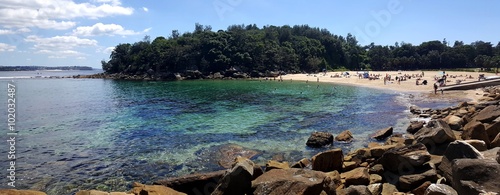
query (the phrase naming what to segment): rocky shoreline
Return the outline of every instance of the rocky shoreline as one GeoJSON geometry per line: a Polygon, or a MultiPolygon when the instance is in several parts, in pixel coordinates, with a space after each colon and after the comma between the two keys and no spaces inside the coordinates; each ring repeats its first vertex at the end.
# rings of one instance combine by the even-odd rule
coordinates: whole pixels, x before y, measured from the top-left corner
{"type": "MultiPolygon", "coordinates": [[[[333,140],[347,142],[352,141],[353,135],[347,130],[335,136],[327,132],[314,132],[308,140],[304,140],[309,147],[318,147],[326,149],[310,158],[306,158],[294,163],[270,160],[265,165],[258,165],[246,157],[238,156],[226,166],[227,170],[189,175],[156,181],[151,185],[134,183],[131,192],[104,192],[93,190],[81,190],[76,195],[133,194],[137,195],[150,194],[317,194],[331,195],[356,194],[378,195],[399,194],[431,195],[440,194],[457,194],[461,195],[478,194],[498,194],[500,190],[500,182],[497,178],[500,174],[500,88],[493,87],[484,89],[484,95],[480,103],[462,102],[455,106],[442,109],[419,108],[415,106],[410,106],[410,112],[419,118],[428,118],[429,122],[421,120],[412,122],[408,127],[405,134],[393,133],[392,126],[373,133],[372,138],[385,143],[373,142],[366,147],[345,154],[340,148],[332,148],[333,140]]],[[[46,194],[38,191],[9,190],[0,190],[0,194],[46,194]]]]}
{"type": "Polygon", "coordinates": [[[258,78],[267,77],[271,78],[275,78],[281,75],[286,75],[286,73],[281,71],[268,71],[264,73],[256,71],[253,71],[249,73],[242,72],[232,69],[221,72],[209,73],[203,73],[197,70],[192,71],[190,70],[180,73],[165,73],[167,72],[156,73],[152,70],[147,71],[147,73],[141,74],[113,73],[115,74],[102,73],[90,75],[81,75],[69,76],[66,78],[99,78],[104,79],[127,80],[154,81],[170,81],[187,80],[210,79],[235,79],[258,78]]]}

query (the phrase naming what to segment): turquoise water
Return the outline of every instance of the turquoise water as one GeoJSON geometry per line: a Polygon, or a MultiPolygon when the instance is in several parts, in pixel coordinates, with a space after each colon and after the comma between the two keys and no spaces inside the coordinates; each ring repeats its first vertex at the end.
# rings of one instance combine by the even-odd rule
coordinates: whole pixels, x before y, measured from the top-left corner
{"type": "MultiPolygon", "coordinates": [[[[256,150],[261,153],[252,159],[262,164],[278,153],[286,160],[292,162],[314,155],[320,150],[306,147],[305,142],[312,131],[328,131],[335,134],[347,129],[353,131],[356,141],[351,144],[335,143],[335,147],[341,147],[346,150],[367,144],[369,135],[378,129],[393,126],[402,133],[408,123],[408,106],[401,94],[391,92],[348,86],[319,83],[289,82],[247,80],[225,81],[216,80],[169,82],[120,81],[96,79],[20,79],[15,81],[17,89],[17,127],[20,133],[17,137],[16,185],[17,189],[37,189],[53,194],[70,194],[82,189],[96,189],[114,191],[125,191],[130,189],[133,181],[148,183],[171,176],[222,169],[208,155],[219,146],[230,143],[256,150]]],[[[6,121],[6,94],[2,102],[2,121],[6,121]]],[[[7,142],[0,145],[0,152],[5,155],[8,150],[7,142]]],[[[7,167],[8,160],[5,156],[0,161],[0,167],[7,167]]],[[[6,80],[1,80],[0,91],[6,92],[6,80]]],[[[7,188],[4,176],[0,188],[7,188]]],[[[1,139],[7,139],[6,130],[1,134],[1,139]]]]}

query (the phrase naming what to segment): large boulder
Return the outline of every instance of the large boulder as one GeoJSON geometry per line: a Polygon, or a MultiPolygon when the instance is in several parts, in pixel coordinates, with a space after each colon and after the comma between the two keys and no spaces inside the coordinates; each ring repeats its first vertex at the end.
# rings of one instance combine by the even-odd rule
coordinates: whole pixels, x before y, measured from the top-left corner
{"type": "Polygon", "coordinates": [[[453,177],[452,176],[452,164],[453,160],[458,159],[466,158],[477,159],[484,159],[483,155],[471,145],[464,141],[457,140],[449,144],[448,147],[443,155],[443,157],[441,163],[438,168],[443,172],[443,176],[449,181],[452,181],[453,177]]]}
{"type": "Polygon", "coordinates": [[[290,166],[292,167],[290,168],[303,168],[308,167],[311,163],[309,159],[305,158],[302,159],[294,164],[290,166]]]}
{"type": "Polygon", "coordinates": [[[457,191],[450,186],[449,186],[445,184],[431,184],[425,191],[424,195],[458,195],[457,191]]]}
{"type": "Polygon", "coordinates": [[[428,123],[426,127],[424,127],[418,131],[415,135],[415,140],[426,145],[434,145],[449,142],[456,140],[456,138],[453,132],[449,126],[445,121],[439,119],[437,120],[433,120],[428,123]]]}
{"type": "Polygon", "coordinates": [[[472,121],[468,123],[464,126],[463,134],[462,132],[461,138],[465,140],[470,139],[474,139],[483,140],[488,146],[490,143],[490,141],[484,126],[481,122],[477,121],[472,121]]]}
{"type": "Polygon", "coordinates": [[[370,195],[372,194],[366,185],[353,185],[339,191],[341,192],[337,194],[348,195],[370,195]]]}
{"type": "Polygon", "coordinates": [[[268,171],[272,169],[287,169],[291,167],[289,165],[288,162],[280,162],[273,160],[269,160],[266,164],[265,172],[266,171],[268,171]]]}
{"type": "Polygon", "coordinates": [[[500,133],[498,134],[497,135],[491,142],[490,145],[491,148],[500,147],[500,133]]]}
{"type": "Polygon", "coordinates": [[[318,171],[328,172],[338,170],[336,171],[340,171],[342,170],[343,162],[343,156],[342,149],[333,149],[323,152],[322,152],[312,157],[312,169],[318,171]]]}
{"type": "Polygon", "coordinates": [[[224,170],[219,171],[207,173],[203,173],[187,175],[179,177],[170,178],[154,182],[154,184],[163,185],[171,188],[177,191],[182,192],[189,194],[194,194],[203,192],[205,194],[209,194],[213,192],[219,181],[223,176],[227,172],[224,170]]]}
{"type": "Polygon", "coordinates": [[[333,142],[333,134],[326,132],[313,132],[309,138],[308,139],[306,143],[307,146],[317,148],[327,146],[331,146],[333,142]]]}
{"type": "Polygon", "coordinates": [[[323,189],[323,182],[326,176],[325,173],[306,169],[290,168],[292,169],[274,169],[265,173],[253,181],[252,180],[252,184],[253,194],[282,194],[286,195],[299,194],[320,194],[323,189]]]}
{"type": "Polygon", "coordinates": [[[389,150],[397,147],[397,145],[381,145],[383,146],[378,146],[370,148],[371,156],[377,158],[381,157],[385,152],[389,150]]]}
{"type": "Polygon", "coordinates": [[[490,141],[493,141],[498,134],[500,134],[500,117],[496,119],[490,124],[486,125],[485,126],[485,130],[487,134],[490,141]]]}
{"type": "MultiPolygon", "coordinates": [[[[95,190],[80,190],[74,195],[135,195],[135,194],[123,192],[106,192],[95,190]]],[[[179,192],[173,192],[172,195],[173,195],[179,192]]],[[[0,193],[1,194],[3,195],[4,194],[0,193]]],[[[180,193],[183,194],[185,193],[180,193]]],[[[1,189],[0,191],[1,192],[1,189]]]]}
{"type": "Polygon", "coordinates": [[[363,167],[360,167],[344,173],[341,173],[341,178],[345,179],[344,185],[345,184],[346,186],[355,185],[368,185],[370,182],[370,176],[367,168],[363,167]]]}
{"type": "Polygon", "coordinates": [[[136,195],[187,195],[184,193],[179,192],[167,187],[160,185],[146,185],[138,183],[134,182],[136,183],[133,183],[133,188],[130,192],[136,195]]]}
{"type": "Polygon", "coordinates": [[[430,181],[427,181],[423,183],[423,184],[416,188],[411,191],[411,193],[418,195],[422,195],[424,194],[426,189],[432,184],[430,181]]]}
{"type": "Polygon", "coordinates": [[[339,172],[337,171],[333,171],[331,172],[325,173],[326,176],[324,182],[324,189],[323,189],[327,194],[331,195],[335,195],[336,193],[336,189],[340,187],[342,184],[342,180],[339,172]]]}
{"type": "Polygon", "coordinates": [[[426,146],[420,143],[416,144],[392,149],[384,153],[376,162],[383,165],[384,169],[398,174],[403,174],[407,172],[408,168],[419,167],[430,160],[431,156],[427,150],[426,146]]]}
{"type": "Polygon", "coordinates": [[[371,195],[380,195],[382,193],[382,189],[383,185],[382,183],[373,183],[375,184],[371,184],[367,186],[369,191],[371,192],[371,195]]]}
{"type": "Polygon", "coordinates": [[[498,105],[489,105],[478,113],[474,118],[474,119],[479,121],[483,123],[488,123],[494,120],[500,116],[500,106],[498,105]]]}
{"type": "Polygon", "coordinates": [[[394,193],[400,192],[397,189],[395,185],[388,183],[384,183],[382,188],[382,192],[381,195],[392,195],[394,193]]]}
{"type": "Polygon", "coordinates": [[[463,125],[463,119],[460,117],[454,115],[450,115],[446,117],[445,116],[444,120],[450,127],[453,130],[461,130],[461,129],[463,125]]]}
{"type": "Polygon", "coordinates": [[[452,169],[453,181],[451,182],[454,189],[460,194],[476,194],[492,192],[500,192],[500,180],[497,178],[500,174],[500,164],[494,160],[486,159],[458,159],[453,162],[452,169]]]}
{"type": "Polygon", "coordinates": [[[436,171],[433,169],[429,169],[429,170],[422,173],[406,175],[399,177],[399,188],[403,191],[409,191],[418,187],[427,181],[434,182],[436,182],[438,178],[436,171]]]}
{"type": "Polygon", "coordinates": [[[425,121],[412,121],[408,127],[407,127],[406,131],[409,133],[414,134],[422,128],[423,128],[425,123],[423,122],[425,121]]]}
{"type": "Polygon", "coordinates": [[[246,194],[250,192],[253,178],[254,170],[254,163],[248,159],[243,157],[239,157],[235,160],[237,162],[231,170],[223,176],[216,188],[212,194],[213,195],[221,195],[242,194],[246,194]]]}
{"type": "Polygon", "coordinates": [[[393,127],[390,127],[382,129],[379,130],[371,136],[374,139],[381,140],[386,138],[390,136],[391,134],[392,136],[393,131],[393,127]]]}
{"type": "Polygon", "coordinates": [[[488,149],[486,143],[483,141],[481,140],[472,139],[468,140],[463,140],[475,148],[479,151],[484,151],[488,149]]]}
{"type": "Polygon", "coordinates": [[[335,138],[336,141],[351,142],[354,138],[353,139],[353,134],[348,130],[346,130],[338,134],[335,138]]]}

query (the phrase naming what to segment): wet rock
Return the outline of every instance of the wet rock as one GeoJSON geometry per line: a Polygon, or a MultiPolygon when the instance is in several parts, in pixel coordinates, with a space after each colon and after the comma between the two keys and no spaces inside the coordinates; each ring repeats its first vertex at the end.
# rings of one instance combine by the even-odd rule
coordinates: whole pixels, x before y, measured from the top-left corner
{"type": "Polygon", "coordinates": [[[432,184],[425,190],[424,195],[458,195],[457,191],[450,186],[443,184],[432,184]]]}
{"type": "Polygon", "coordinates": [[[444,120],[450,127],[453,130],[461,130],[463,125],[463,119],[460,117],[452,115],[450,115],[446,117],[445,116],[444,120]]]}
{"type": "Polygon", "coordinates": [[[219,182],[217,186],[212,195],[222,195],[241,194],[245,194],[249,193],[251,189],[254,171],[254,163],[248,159],[243,157],[238,157],[236,163],[232,169],[227,173],[223,177],[219,182]]]}
{"type": "Polygon", "coordinates": [[[324,173],[317,171],[302,169],[290,168],[292,169],[274,169],[267,172],[262,175],[253,181],[252,180],[252,184],[253,194],[285,194],[289,195],[294,194],[320,194],[323,189],[323,182],[326,176],[324,173]]]}
{"type": "Polygon", "coordinates": [[[425,123],[422,121],[412,121],[408,127],[407,127],[406,131],[409,133],[414,134],[423,127],[425,123]]]}
{"type": "Polygon", "coordinates": [[[480,111],[474,118],[474,119],[483,123],[487,123],[492,122],[492,121],[500,116],[500,106],[498,105],[490,105],[480,111]]]}
{"type": "Polygon", "coordinates": [[[496,157],[496,161],[500,164],[500,149],[497,153],[496,157]]]}
{"type": "Polygon", "coordinates": [[[291,168],[303,168],[308,167],[311,163],[309,159],[305,158],[302,159],[291,166],[291,168]]]}
{"type": "Polygon", "coordinates": [[[244,157],[249,159],[261,153],[258,151],[254,150],[235,144],[225,144],[221,145],[214,146],[209,148],[199,153],[203,154],[199,158],[207,159],[209,163],[213,164],[217,164],[226,169],[232,168],[235,159],[239,156],[244,157]]]}
{"type": "Polygon", "coordinates": [[[266,170],[266,172],[273,169],[287,169],[291,167],[289,165],[288,162],[280,162],[273,160],[269,160],[266,164],[265,172],[266,170]]]}
{"type": "Polygon", "coordinates": [[[485,127],[481,122],[477,121],[473,121],[468,123],[464,126],[463,134],[462,132],[461,138],[465,140],[472,139],[476,139],[484,141],[487,144],[485,145],[489,145],[490,143],[490,141],[486,132],[485,127]]]}
{"type": "Polygon", "coordinates": [[[0,194],[5,195],[46,195],[46,193],[38,191],[27,190],[23,190],[7,189],[0,189],[0,194]]]}
{"type": "Polygon", "coordinates": [[[135,182],[134,181],[133,188],[131,191],[131,193],[138,195],[187,195],[184,193],[179,192],[167,187],[160,185],[146,185],[135,182]]]}
{"type": "Polygon", "coordinates": [[[401,170],[407,167],[418,167],[429,161],[431,157],[426,148],[424,144],[418,143],[417,144],[401,147],[403,148],[395,148],[388,151],[383,154],[377,161],[377,163],[382,164],[384,168],[384,170],[388,170],[392,172],[397,173],[401,170]]]}
{"type": "Polygon", "coordinates": [[[345,189],[342,189],[340,193],[338,194],[347,195],[370,195],[371,193],[368,188],[367,186],[363,185],[352,185],[345,189]]]}
{"type": "Polygon", "coordinates": [[[426,127],[424,127],[418,131],[415,135],[415,140],[418,142],[428,145],[432,145],[444,143],[449,142],[456,140],[456,138],[453,132],[446,122],[442,120],[438,119],[439,120],[433,120],[428,123],[426,127]]]}
{"type": "Polygon", "coordinates": [[[460,194],[478,194],[486,192],[500,192],[500,180],[497,178],[500,174],[500,164],[494,160],[486,159],[458,159],[453,162],[452,169],[453,181],[451,182],[454,189],[460,194]]]}
{"type": "Polygon", "coordinates": [[[449,144],[448,147],[443,155],[442,161],[438,168],[443,172],[443,176],[449,181],[453,181],[452,172],[452,164],[453,160],[458,159],[466,158],[477,159],[484,159],[483,155],[471,145],[464,141],[457,140],[449,144]]]}
{"type": "Polygon", "coordinates": [[[343,162],[343,156],[342,149],[333,149],[323,152],[319,153],[312,157],[312,169],[318,171],[328,172],[338,170],[336,171],[340,171],[342,170],[343,162]]]}
{"type": "Polygon", "coordinates": [[[469,144],[475,148],[479,151],[483,151],[487,150],[487,147],[485,142],[481,140],[469,139],[471,140],[464,140],[465,142],[469,144]]]}
{"type": "Polygon", "coordinates": [[[433,168],[429,170],[422,173],[416,174],[404,175],[399,178],[399,186],[402,191],[409,191],[418,187],[427,181],[434,182],[436,182],[438,178],[436,172],[433,168]]]}
{"type": "Polygon", "coordinates": [[[360,167],[353,170],[343,173],[341,173],[341,178],[345,179],[344,185],[345,184],[346,186],[355,185],[368,185],[370,182],[370,176],[368,172],[368,169],[363,167],[360,167]]]}
{"type": "Polygon", "coordinates": [[[308,139],[306,143],[307,146],[317,148],[327,146],[331,146],[333,142],[333,136],[331,133],[325,132],[313,132],[309,138],[308,139]]]}
{"type": "Polygon", "coordinates": [[[346,130],[338,134],[335,138],[336,141],[350,142],[354,139],[352,133],[348,130],[346,130]]]}
{"type": "Polygon", "coordinates": [[[417,106],[414,105],[410,106],[410,112],[413,114],[420,114],[421,113],[421,109],[417,106]]]}
{"type": "Polygon", "coordinates": [[[171,188],[177,191],[182,192],[189,194],[194,194],[202,192],[206,194],[210,194],[216,188],[217,184],[222,177],[227,171],[221,170],[221,171],[206,173],[202,173],[182,176],[180,177],[170,178],[154,182],[154,184],[163,185],[171,188]]]}
{"type": "Polygon", "coordinates": [[[385,145],[405,145],[405,143],[406,139],[404,137],[396,136],[392,136],[388,138],[384,144],[385,145]]]}
{"type": "Polygon", "coordinates": [[[393,131],[393,127],[389,127],[387,128],[378,130],[373,136],[372,134],[372,137],[373,139],[382,140],[390,136],[391,134],[392,136],[393,131]]]}

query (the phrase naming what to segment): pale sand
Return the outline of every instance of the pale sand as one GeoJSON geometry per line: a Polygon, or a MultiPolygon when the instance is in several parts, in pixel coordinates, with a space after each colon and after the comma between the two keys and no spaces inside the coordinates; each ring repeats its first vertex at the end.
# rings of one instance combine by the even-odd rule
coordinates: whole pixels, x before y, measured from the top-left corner
{"type": "MultiPolygon", "coordinates": [[[[416,81],[415,78],[408,79],[399,83],[393,79],[397,76],[408,75],[418,75],[422,74],[422,71],[370,71],[369,74],[374,75],[381,75],[380,79],[374,80],[364,79],[360,79],[356,71],[348,71],[351,77],[343,77],[341,72],[327,72],[326,75],[322,73],[314,74],[290,74],[281,76],[283,80],[306,81],[310,83],[318,82],[325,82],[343,84],[396,91],[404,93],[414,93],[429,97],[430,98],[449,98],[458,99],[456,98],[468,99],[471,101],[477,101],[483,94],[482,90],[449,91],[445,91],[442,95],[438,87],[438,94],[435,96],[433,85],[435,81],[434,77],[441,77],[438,71],[424,71],[424,75],[419,82],[420,84],[423,80],[427,80],[427,85],[416,85],[416,81]],[[384,84],[384,78],[386,74],[391,75],[392,80],[384,84]],[[330,77],[339,74],[341,78],[332,78],[330,77]]],[[[455,84],[456,80],[462,80],[462,83],[477,81],[479,74],[483,74],[486,76],[495,76],[495,73],[473,72],[468,72],[446,71],[447,76],[448,75],[447,81],[448,85],[455,84]],[[467,78],[465,77],[471,75],[473,79],[467,78]],[[452,76],[456,76],[456,78],[452,78],[452,76]]]]}

